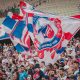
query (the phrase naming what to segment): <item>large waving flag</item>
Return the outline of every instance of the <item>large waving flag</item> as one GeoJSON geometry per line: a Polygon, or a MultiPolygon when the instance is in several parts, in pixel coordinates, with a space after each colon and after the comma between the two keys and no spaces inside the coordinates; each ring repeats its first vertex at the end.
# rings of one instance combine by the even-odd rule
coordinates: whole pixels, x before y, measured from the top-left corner
{"type": "Polygon", "coordinates": [[[33,10],[29,10],[23,9],[23,11],[27,14],[27,18],[26,18],[28,26],[27,25],[29,33],[29,34],[31,38],[33,41],[35,48],[36,46],[36,51],[40,52],[39,53],[38,56],[43,60],[42,58],[46,57],[44,55],[45,50],[50,51],[51,55],[51,59],[56,59],[53,61],[55,62],[58,58],[62,52],[63,52],[67,45],[70,40],[80,28],[80,15],[74,16],[69,17],[59,16],[48,14],[45,13],[45,14],[41,12],[37,12],[33,10]],[[58,57],[56,58],[55,58],[56,54],[58,57]]]}
{"type": "MultiPolygon", "coordinates": [[[[39,50],[41,50],[54,47],[54,48],[58,46],[59,46],[60,42],[62,46],[63,43],[65,43],[65,40],[67,42],[71,39],[74,34],[80,27],[80,20],[74,19],[68,17],[64,18],[66,17],[61,18],[57,18],[56,16],[56,18],[44,17],[40,17],[40,15],[34,15],[36,14],[32,15],[32,17],[27,16],[29,17],[27,18],[31,18],[29,19],[28,20],[28,28],[29,32],[32,32],[33,33],[35,38],[34,42],[36,46],[38,49],[39,50]],[[32,20],[30,19],[32,18],[32,20]]],[[[67,44],[66,44],[63,46],[61,47],[66,47],[67,44]]]]}
{"type": "Polygon", "coordinates": [[[51,59],[57,59],[53,61],[55,61],[59,58],[55,58],[56,53],[58,57],[59,55],[60,57],[60,55],[65,49],[68,43],[75,34],[80,28],[80,20],[78,19],[73,18],[75,17],[63,17],[55,16],[55,14],[53,18],[53,14],[51,18],[51,16],[46,16],[48,15],[44,16],[43,14],[39,15],[41,14],[29,13],[28,14],[28,29],[30,36],[33,41],[34,45],[36,48],[36,49],[38,52],[39,53],[38,56],[43,60],[45,56],[44,55],[45,50],[50,51],[51,55],[51,59]],[[54,53],[53,51],[54,49],[54,53]]]}

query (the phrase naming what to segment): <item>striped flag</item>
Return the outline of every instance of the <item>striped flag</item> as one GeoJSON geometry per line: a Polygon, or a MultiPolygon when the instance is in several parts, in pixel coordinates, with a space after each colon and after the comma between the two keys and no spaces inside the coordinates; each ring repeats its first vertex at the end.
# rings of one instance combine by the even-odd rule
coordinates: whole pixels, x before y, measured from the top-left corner
{"type": "Polygon", "coordinates": [[[17,52],[21,53],[25,53],[30,49],[28,48],[24,46],[23,46],[14,40],[10,37],[11,40],[14,45],[15,49],[16,47],[17,52]]]}
{"type": "Polygon", "coordinates": [[[15,20],[13,19],[9,16],[7,16],[3,22],[2,25],[3,26],[5,31],[8,35],[12,36],[13,39],[20,44],[28,48],[30,47],[30,36],[29,38],[28,32],[25,21],[21,20],[15,20]]]}

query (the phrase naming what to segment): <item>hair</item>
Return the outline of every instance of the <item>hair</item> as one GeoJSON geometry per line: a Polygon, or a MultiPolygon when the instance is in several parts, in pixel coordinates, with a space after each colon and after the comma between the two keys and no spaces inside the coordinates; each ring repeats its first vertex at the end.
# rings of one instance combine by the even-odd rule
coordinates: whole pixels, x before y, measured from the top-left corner
{"type": "Polygon", "coordinates": [[[62,69],[63,73],[65,71],[64,68],[60,68],[61,71],[62,69]]]}
{"type": "Polygon", "coordinates": [[[59,68],[59,65],[57,63],[53,64],[57,66],[57,68],[59,68]]]}
{"type": "Polygon", "coordinates": [[[52,69],[53,69],[53,66],[50,62],[48,66],[52,69]]]}
{"type": "Polygon", "coordinates": [[[79,65],[79,62],[75,61],[73,62],[79,65]]]}
{"type": "Polygon", "coordinates": [[[24,67],[24,65],[21,65],[21,67],[24,67]]]}
{"type": "Polygon", "coordinates": [[[45,66],[45,62],[44,61],[40,62],[43,63],[45,66]]]}

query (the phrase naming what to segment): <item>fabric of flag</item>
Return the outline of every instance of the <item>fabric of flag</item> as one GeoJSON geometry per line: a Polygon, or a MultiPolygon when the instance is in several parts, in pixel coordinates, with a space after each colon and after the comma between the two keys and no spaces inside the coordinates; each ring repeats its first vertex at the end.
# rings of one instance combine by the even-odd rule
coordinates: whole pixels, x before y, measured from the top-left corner
{"type": "Polygon", "coordinates": [[[80,20],[70,17],[59,17],[59,18],[55,16],[55,17],[46,16],[46,17],[42,15],[38,15],[37,13],[37,15],[33,13],[31,13],[29,14],[28,12],[28,30],[30,34],[30,38],[31,36],[33,41],[35,48],[36,46],[37,52],[38,50],[41,55],[41,52],[47,50],[51,50],[52,48],[52,51],[55,50],[55,53],[60,54],[64,51],[67,45],[70,40],[74,35],[77,30],[80,29],[80,20]],[[32,37],[33,36],[35,37],[32,37]]]}
{"type": "Polygon", "coordinates": [[[20,1],[20,15],[25,15],[26,13],[26,11],[31,10],[35,9],[34,8],[33,6],[23,1],[20,1]]]}
{"type": "Polygon", "coordinates": [[[5,32],[3,27],[1,25],[0,27],[0,37],[5,35],[5,32]]]}
{"type": "Polygon", "coordinates": [[[10,37],[11,40],[14,45],[14,46],[17,51],[17,52],[21,53],[25,53],[30,49],[26,47],[21,45],[21,44],[18,43],[10,37]]]}
{"type": "Polygon", "coordinates": [[[4,35],[0,36],[0,40],[9,39],[11,38],[8,36],[9,35],[5,33],[4,35]]]}
{"type": "Polygon", "coordinates": [[[3,22],[2,25],[3,26],[6,33],[10,34],[12,31],[16,23],[16,21],[8,16],[7,16],[3,22]]]}
{"type": "Polygon", "coordinates": [[[30,38],[28,34],[28,31],[26,26],[26,22],[22,20],[17,20],[17,22],[14,18],[13,20],[10,16],[7,16],[3,22],[2,25],[3,26],[5,31],[8,35],[12,36],[13,39],[20,44],[29,48],[30,46],[30,38]]]}
{"type": "Polygon", "coordinates": [[[6,34],[3,27],[2,26],[1,24],[0,29],[0,40],[9,39],[9,38],[8,34],[6,34]]]}

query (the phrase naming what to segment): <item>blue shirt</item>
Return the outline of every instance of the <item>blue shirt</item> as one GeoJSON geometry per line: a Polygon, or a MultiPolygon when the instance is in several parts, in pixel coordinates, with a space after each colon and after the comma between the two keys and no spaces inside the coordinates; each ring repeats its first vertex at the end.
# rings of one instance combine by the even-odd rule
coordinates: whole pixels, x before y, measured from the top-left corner
{"type": "Polygon", "coordinates": [[[28,77],[28,73],[26,71],[22,71],[24,72],[19,73],[19,80],[24,80],[28,77]]]}

